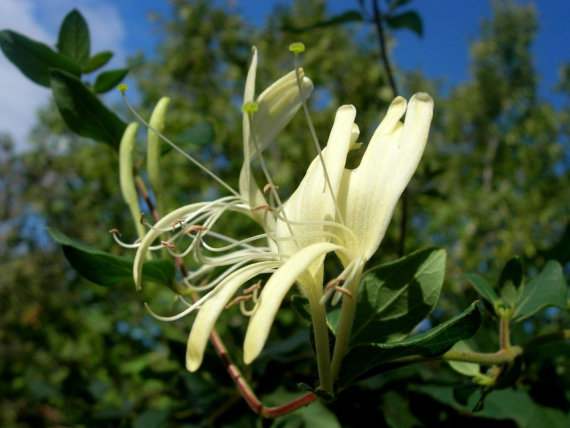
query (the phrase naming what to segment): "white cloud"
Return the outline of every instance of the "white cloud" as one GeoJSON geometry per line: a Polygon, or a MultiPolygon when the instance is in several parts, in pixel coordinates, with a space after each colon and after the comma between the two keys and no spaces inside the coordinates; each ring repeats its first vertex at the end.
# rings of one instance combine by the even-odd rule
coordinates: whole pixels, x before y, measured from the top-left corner
{"type": "MultiPolygon", "coordinates": [[[[47,44],[53,47],[57,39],[57,32],[62,19],[74,7],[80,10],[86,19],[90,29],[93,53],[103,50],[111,50],[116,54],[111,65],[121,66],[126,56],[125,43],[125,27],[117,9],[113,7],[111,2],[88,0],[52,0],[48,1],[26,0],[1,0],[0,5],[0,29],[11,29],[47,44]]],[[[8,132],[13,138],[19,151],[27,147],[27,136],[35,120],[36,109],[47,102],[50,96],[50,91],[31,82],[0,53],[0,132],[8,132]]]]}

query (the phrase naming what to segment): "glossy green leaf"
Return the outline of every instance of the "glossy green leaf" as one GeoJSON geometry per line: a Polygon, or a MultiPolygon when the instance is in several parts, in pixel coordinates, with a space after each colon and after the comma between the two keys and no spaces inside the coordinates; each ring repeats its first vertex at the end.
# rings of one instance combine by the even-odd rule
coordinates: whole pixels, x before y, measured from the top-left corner
{"type": "Polygon", "coordinates": [[[512,308],[514,308],[517,302],[522,295],[524,278],[523,267],[520,258],[515,256],[506,263],[501,272],[499,279],[499,288],[501,296],[504,302],[512,308]]]}
{"type": "Polygon", "coordinates": [[[77,78],[67,73],[54,70],[51,74],[51,84],[55,102],[64,120],[71,130],[82,136],[91,138],[97,141],[107,143],[117,150],[126,127],[125,123],[112,112],[77,78]]]}
{"type": "Polygon", "coordinates": [[[125,77],[128,73],[130,69],[126,68],[124,69],[120,69],[105,71],[98,75],[95,81],[94,86],[94,91],[97,93],[104,93],[110,90],[115,88],[125,77]]]}
{"type": "Polygon", "coordinates": [[[446,352],[458,341],[467,339],[474,335],[481,323],[481,315],[476,305],[472,303],[470,307],[455,317],[427,331],[397,342],[383,343],[373,343],[363,344],[351,347],[343,361],[339,381],[339,386],[344,387],[355,381],[364,377],[368,374],[376,374],[380,366],[390,363],[391,360],[412,355],[420,355],[426,357],[436,357],[446,352]]]}
{"type": "Polygon", "coordinates": [[[372,273],[365,275],[361,283],[353,327],[351,340],[351,344],[377,342],[386,342],[400,339],[405,336],[420,322],[431,313],[438,301],[444,277],[446,254],[444,249],[428,248],[413,253],[394,262],[375,268],[372,273]]]}
{"type": "Polygon", "coordinates": [[[513,319],[517,321],[521,321],[531,316],[537,312],[547,307],[552,306],[565,309],[567,304],[567,286],[561,265],[557,262],[552,260],[547,262],[545,266],[539,275],[524,285],[523,294],[518,302],[513,315],[513,319]]]}
{"type": "Polygon", "coordinates": [[[57,47],[59,52],[81,67],[88,61],[90,54],[90,37],[87,23],[79,11],[74,8],[64,19],[59,30],[57,47]]]}
{"type": "Polygon", "coordinates": [[[283,30],[298,33],[303,32],[317,28],[321,28],[326,27],[340,25],[350,22],[362,22],[363,18],[360,12],[356,10],[349,10],[334,16],[326,20],[320,21],[307,26],[299,27],[287,24],[283,26],[283,30]]]}
{"type": "Polygon", "coordinates": [[[89,73],[94,71],[102,67],[108,63],[111,59],[113,57],[113,53],[110,51],[103,51],[96,54],[89,58],[87,62],[83,65],[82,69],[83,73],[89,73]]]}
{"type": "Polygon", "coordinates": [[[388,26],[392,29],[399,29],[406,28],[416,33],[419,37],[423,37],[423,23],[421,18],[417,12],[413,11],[408,11],[400,14],[390,16],[386,18],[386,22],[388,26]]]}
{"type": "Polygon", "coordinates": [[[481,276],[475,273],[470,273],[462,274],[462,277],[468,281],[476,290],[483,298],[493,305],[501,300],[491,285],[481,276]]]}
{"type": "Polygon", "coordinates": [[[64,56],[54,51],[45,44],[35,41],[19,33],[9,30],[4,30],[0,32],[0,47],[8,59],[27,77],[35,83],[46,87],[50,87],[50,71],[56,69],[60,69],[77,76],[81,74],[78,66],[64,56]]]}
{"type": "MultiPolygon", "coordinates": [[[[133,261],[127,258],[118,256],[99,250],[90,247],[86,245],[73,240],[58,230],[53,228],[47,227],[47,231],[56,242],[61,245],[65,256],[74,269],[87,279],[100,285],[107,286],[115,285],[126,282],[134,284],[132,277],[133,261]]],[[[160,283],[166,285],[170,285],[174,278],[174,266],[169,260],[153,260],[145,263],[143,269],[143,276],[146,280],[160,283]]]]}

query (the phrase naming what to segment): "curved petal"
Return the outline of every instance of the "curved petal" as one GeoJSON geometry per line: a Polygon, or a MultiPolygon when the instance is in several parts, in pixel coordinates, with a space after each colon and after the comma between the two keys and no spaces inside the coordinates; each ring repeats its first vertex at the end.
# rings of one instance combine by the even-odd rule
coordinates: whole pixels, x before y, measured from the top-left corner
{"type": "MultiPolygon", "coordinates": [[[[357,136],[357,130],[354,126],[356,111],[353,105],[344,105],[337,110],[334,124],[326,147],[322,152],[323,160],[326,167],[332,189],[328,189],[325,178],[322,164],[318,155],[311,163],[303,180],[283,207],[288,221],[305,223],[301,225],[292,224],[288,225],[284,220],[278,220],[276,226],[276,235],[280,237],[293,235],[299,238],[293,240],[281,241],[277,243],[280,251],[286,254],[293,254],[299,249],[318,242],[329,241],[330,238],[321,236],[302,238],[303,234],[309,232],[320,232],[324,230],[324,225],[314,223],[334,219],[336,209],[332,193],[336,199],[345,167],[346,157],[350,148],[357,136]]],[[[313,273],[318,268],[318,262],[309,270],[313,273]]]]}
{"type": "Polygon", "coordinates": [[[215,294],[211,297],[202,305],[194,322],[192,328],[188,341],[186,357],[186,367],[191,372],[196,371],[200,366],[203,359],[203,355],[211,333],[218,318],[225,307],[240,287],[252,278],[262,273],[269,271],[277,266],[276,262],[258,262],[244,267],[234,272],[225,279],[217,286],[215,294]]]}
{"type": "Polygon", "coordinates": [[[418,93],[410,100],[404,125],[399,120],[405,110],[405,101],[400,97],[396,98],[391,105],[385,118],[375,133],[362,159],[360,166],[354,170],[346,170],[343,177],[341,189],[339,193],[339,202],[346,224],[356,235],[353,251],[363,254],[367,260],[373,255],[383,238],[397,202],[416,169],[424,150],[426,144],[433,112],[433,100],[428,94],[418,93]]]}
{"type": "MultiPolygon", "coordinates": [[[[282,266],[274,273],[266,284],[259,298],[257,307],[250,320],[244,342],[244,360],[246,364],[251,363],[260,353],[266,341],[271,326],[278,310],[285,296],[293,284],[304,272],[311,263],[329,252],[340,250],[339,246],[328,243],[318,243],[305,248],[301,250],[294,255],[282,266]]],[[[317,287],[323,287],[320,283],[317,287]]]]}

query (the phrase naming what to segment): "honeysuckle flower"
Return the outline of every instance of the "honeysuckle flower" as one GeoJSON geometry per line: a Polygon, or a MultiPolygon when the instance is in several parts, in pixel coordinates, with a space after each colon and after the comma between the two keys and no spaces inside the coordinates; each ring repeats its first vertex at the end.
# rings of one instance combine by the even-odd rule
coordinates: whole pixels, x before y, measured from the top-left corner
{"type": "MultiPolygon", "coordinates": [[[[187,303],[187,308],[179,314],[171,317],[153,316],[163,320],[175,320],[195,310],[199,310],[188,340],[187,357],[187,368],[192,372],[200,366],[209,335],[217,318],[239,289],[251,279],[261,274],[272,273],[282,266],[290,254],[281,250],[274,240],[276,219],[282,214],[282,205],[273,187],[273,196],[270,205],[254,179],[250,165],[257,160],[266,172],[262,157],[263,151],[290,120],[313,89],[312,82],[300,72],[300,85],[295,70],[282,77],[255,98],[255,81],[257,62],[257,52],[254,47],[252,63],[249,69],[244,92],[244,105],[252,104],[256,107],[255,115],[244,111],[243,128],[244,160],[240,175],[239,192],[234,191],[219,178],[214,178],[233,194],[210,202],[202,202],[186,205],[166,215],[153,225],[147,225],[150,229],[140,242],[132,247],[138,248],[134,262],[133,277],[138,289],[142,285],[142,268],[146,253],[150,250],[165,248],[178,258],[192,255],[201,267],[184,278],[179,289],[180,294],[189,291],[207,291],[196,303],[187,303]],[[239,213],[252,218],[263,227],[263,234],[239,240],[218,233],[213,230],[217,222],[228,212],[239,213]],[[210,281],[196,285],[217,267],[225,267],[225,271],[210,281]],[[185,237],[191,240],[183,251],[179,251],[175,243],[185,237]],[[215,247],[208,243],[209,238],[225,241],[227,245],[215,247]],[[172,235],[159,244],[153,245],[160,236],[168,233],[172,235]],[[266,246],[254,245],[263,240],[269,241],[266,246]]],[[[290,235],[279,237],[280,242],[297,238],[290,235]]],[[[249,296],[255,301],[257,292],[252,292],[249,296]]],[[[272,178],[265,174],[270,184],[272,178]]]]}
{"type": "MultiPolygon", "coordinates": [[[[262,292],[247,329],[244,348],[244,359],[247,364],[257,357],[264,345],[271,323],[284,296],[295,281],[299,281],[299,275],[306,277],[312,273],[320,279],[322,275],[322,263],[313,264],[331,252],[336,252],[345,269],[338,278],[344,281],[343,288],[356,292],[364,265],[376,251],[385,233],[396,204],[416,169],[426,144],[433,111],[433,99],[423,92],[412,96],[408,107],[404,98],[396,97],[389,107],[386,115],[376,130],[358,167],[352,170],[345,169],[346,155],[358,137],[358,128],[354,125],[355,111],[354,106],[344,106],[338,109],[327,147],[322,152],[329,175],[328,192],[324,191],[324,175],[319,158],[314,160],[301,184],[284,206],[294,232],[307,227],[314,228],[314,221],[320,222],[324,231],[330,234],[316,239],[316,243],[304,245],[302,250],[286,262],[287,269],[282,268],[269,279],[262,292]],[[406,118],[404,124],[400,120],[405,112],[406,118]],[[306,220],[297,227],[295,221],[306,220]]],[[[287,233],[278,219],[276,229],[278,235],[287,233]]],[[[293,245],[295,241],[289,241],[284,245],[293,245]]],[[[346,327],[350,330],[351,320],[346,327]]]]}

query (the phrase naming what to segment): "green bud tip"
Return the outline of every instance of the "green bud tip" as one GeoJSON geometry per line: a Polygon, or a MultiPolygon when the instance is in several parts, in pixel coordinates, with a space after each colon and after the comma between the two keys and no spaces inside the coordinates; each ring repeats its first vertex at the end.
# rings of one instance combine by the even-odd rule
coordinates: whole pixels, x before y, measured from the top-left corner
{"type": "Polygon", "coordinates": [[[122,93],[124,94],[127,89],[128,89],[128,85],[126,84],[119,84],[117,87],[118,90],[122,93]]]}
{"type": "Polygon", "coordinates": [[[292,43],[289,47],[289,51],[293,52],[296,55],[305,51],[305,45],[301,42],[294,42],[296,43],[292,43]]]}
{"type": "Polygon", "coordinates": [[[251,102],[247,102],[243,105],[242,110],[244,113],[251,114],[257,111],[258,110],[258,106],[256,102],[250,101],[251,102]]]}

